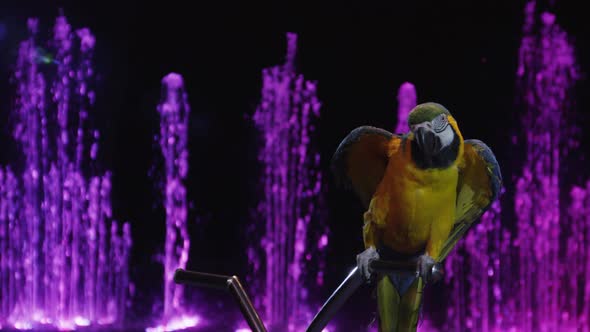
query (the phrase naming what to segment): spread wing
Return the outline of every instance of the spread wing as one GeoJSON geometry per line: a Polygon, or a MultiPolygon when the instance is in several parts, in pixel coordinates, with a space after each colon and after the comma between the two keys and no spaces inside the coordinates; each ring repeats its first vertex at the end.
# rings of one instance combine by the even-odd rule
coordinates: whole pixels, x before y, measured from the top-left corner
{"type": "Polygon", "coordinates": [[[463,163],[460,164],[457,192],[456,213],[455,224],[448,239],[444,245],[440,256],[440,260],[444,259],[458,241],[472,225],[476,223],[479,219],[490,207],[493,202],[498,198],[502,185],[502,177],[499,164],[490,148],[484,143],[478,140],[464,140],[464,148],[463,163]]]}
{"type": "Polygon", "coordinates": [[[400,144],[402,139],[401,135],[395,135],[385,130],[369,126],[363,126],[355,129],[342,141],[332,159],[331,166],[338,184],[343,185],[354,190],[361,200],[365,208],[368,208],[371,199],[383,177],[389,160],[388,152],[392,144],[400,144]]]}

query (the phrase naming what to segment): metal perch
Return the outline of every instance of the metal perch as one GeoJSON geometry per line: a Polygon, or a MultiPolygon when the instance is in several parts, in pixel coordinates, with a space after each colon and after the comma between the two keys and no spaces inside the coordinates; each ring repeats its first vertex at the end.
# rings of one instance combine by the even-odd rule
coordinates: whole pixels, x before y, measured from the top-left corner
{"type": "MultiPolygon", "coordinates": [[[[174,282],[178,284],[188,284],[196,286],[226,290],[230,292],[239,304],[241,311],[245,318],[252,332],[267,332],[266,328],[263,323],[242,286],[237,276],[230,276],[188,271],[181,269],[177,269],[174,276],[174,282]]],[[[365,282],[356,266],[322,307],[305,332],[321,332],[332,318],[359,287],[365,282]]],[[[417,263],[408,261],[404,262],[378,260],[374,260],[369,263],[369,267],[372,272],[378,274],[387,274],[399,272],[417,272],[417,263]]],[[[441,273],[440,264],[433,265],[433,273],[441,273]]]]}
{"type": "Polygon", "coordinates": [[[252,331],[253,332],[268,332],[240,282],[238,276],[230,276],[188,271],[181,269],[176,269],[174,276],[174,282],[178,284],[187,284],[197,286],[226,290],[230,292],[238,303],[240,309],[252,331]]]}

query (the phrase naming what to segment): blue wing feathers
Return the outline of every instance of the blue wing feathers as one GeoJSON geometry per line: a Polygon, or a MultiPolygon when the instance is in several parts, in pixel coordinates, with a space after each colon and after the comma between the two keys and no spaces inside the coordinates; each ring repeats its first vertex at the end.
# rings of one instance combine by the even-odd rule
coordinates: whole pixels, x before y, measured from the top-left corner
{"type": "Polygon", "coordinates": [[[483,142],[479,140],[475,139],[469,139],[464,141],[464,144],[469,144],[473,146],[478,153],[483,159],[486,163],[491,174],[492,196],[491,202],[494,202],[497,198],[500,192],[502,185],[503,181],[499,164],[497,161],[495,156],[490,148],[483,142]]]}

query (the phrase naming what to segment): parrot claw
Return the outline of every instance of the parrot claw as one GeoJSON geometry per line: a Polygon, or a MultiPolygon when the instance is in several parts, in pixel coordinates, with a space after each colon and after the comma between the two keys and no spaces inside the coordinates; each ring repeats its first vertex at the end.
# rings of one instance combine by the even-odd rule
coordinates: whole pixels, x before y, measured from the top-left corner
{"type": "Polygon", "coordinates": [[[435,282],[439,281],[442,277],[443,271],[442,273],[442,268],[439,263],[436,262],[433,258],[426,254],[421,255],[418,261],[418,267],[417,276],[421,277],[425,284],[427,284],[431,282],[435,282]]]}
{"type": "Polygon", "coordinates": [[[370,282],[371,280],[371,272],[369,267],[369,263],[373,260],[379,259],[379,255],[374,247],[370,247],[361,253],[357,255],[357,266],[362,276],[365,281],[370,282]]]}

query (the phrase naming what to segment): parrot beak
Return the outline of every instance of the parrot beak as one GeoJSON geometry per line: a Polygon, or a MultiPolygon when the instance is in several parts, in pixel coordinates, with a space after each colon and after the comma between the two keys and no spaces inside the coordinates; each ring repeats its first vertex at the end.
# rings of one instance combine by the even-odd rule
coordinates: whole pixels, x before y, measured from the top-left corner
{"type": "Polygon", "coordinates": [[[439,153],[441,149],[441,144],[440,140],[435,133],[430,130],[423,128],[419,128],[415,133],[416,140],[419,147],[424,153],[427,156],[431,157],[439,153]]]}

